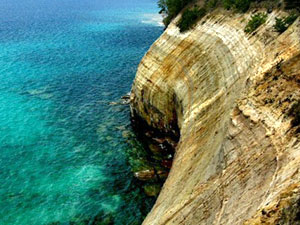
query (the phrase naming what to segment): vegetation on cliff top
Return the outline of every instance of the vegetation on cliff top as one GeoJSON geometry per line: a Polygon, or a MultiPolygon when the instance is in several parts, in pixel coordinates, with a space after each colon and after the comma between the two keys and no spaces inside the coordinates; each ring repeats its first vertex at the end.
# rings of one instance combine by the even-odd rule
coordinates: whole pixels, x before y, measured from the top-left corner
{"type": "MultiPolygon", "coordinates": [[[[181,18],[177,25],[179,26],[181,32],[185,31],[192,27],[195,23],[205,15],[205,12],[210,11],[220,6],[228,10],[232,10],[243,13],[247,11],[250,7],[252,3],[258,3],[265,2],[271,4],[266,4],[272,8],[277,7],[282,7],[282,1],[278,0],[213,0],[204,0],[200,1],[194,0],[159,0],[157,5],[161,8],[160,12],[164,12],[167,16],[165,17],[164,22],[166,28],[172,20],[178,15],[178,13],[184,10],[181,18]],[[197,4],[191,9],[183,9],[187,6],[191,4],[197,4]],[[198,4],[202,6],[201,9],[198,5],[198,4]]],[[[249,23],[245,29],[246,32],[250,33],[252,32],[265,22],[266,18],[261,15],[257,15],[252,17],[249,23]]],[[[279,32],[283,32],[290,25],[293,18],[287,17],[289,18],[279,19],[275,28],[279,32]]],[[[292,9],[300,11],[300,0],[284,0],[284,4],[283,4],[286,9],[292,9]]]]}
{"type": "Polygon", "coordinates": [[[194,0],[160,0],[158,1],[158,5],[161,9],[161,12],[165,12],[167,15],[163,22],[164,22],[165,26],[168,26],[172,19],[176,17],[179,12],[189,3],[193,1],[194,0]]]}
{"type": "Polygon", "coordinates": [[[180,32],[183,32],[189,29],[190,28],[200,19],[206,14],[206,10],[203,8],[193,7],[195,8],[190,9],[186,9],[183,13],[181,18],[177,24],[180,30],[180,32]]]}

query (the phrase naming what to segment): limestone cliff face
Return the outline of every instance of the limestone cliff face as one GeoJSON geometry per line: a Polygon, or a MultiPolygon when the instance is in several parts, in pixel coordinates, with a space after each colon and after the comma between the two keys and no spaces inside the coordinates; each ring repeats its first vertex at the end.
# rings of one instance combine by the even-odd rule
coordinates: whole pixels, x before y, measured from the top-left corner
{"type": "Polygon", "coordinates": [[[140,63],[135,81],[132,88],[131,105],[133,115],[141,118],[150,126],[175,135],[177,125],[180,131],[180,136],[171,170],[154,207],[143,223],[152,225],[165,224],[229,224],[299,224],[300,188],[300,142],[298,125],[291,126],[292,115],[291,111],[300,101],[300,24],[299,19],[285,32],[280,35],[272,29],[276,16],[284,15],[284,12],[276,11],[269,13],[267,23],[259,28],[254,34],[246,35],[243,30],[250,14],[233,14],[219,10],[205,17],[191,31],[180,33],[174,21],[153,45],[140,63]]]}

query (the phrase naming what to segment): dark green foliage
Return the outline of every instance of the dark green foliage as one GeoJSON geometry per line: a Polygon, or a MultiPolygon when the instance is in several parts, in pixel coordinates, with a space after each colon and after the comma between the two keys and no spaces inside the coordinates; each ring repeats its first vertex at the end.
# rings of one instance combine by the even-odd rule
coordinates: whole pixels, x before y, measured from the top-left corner
{"type": "Polygon", "coordinates": [[[253,14],[250,20],[244,30],[247,33],[252,33],[254,31],[260,26],[265,23],[267,18],[267,14],[263,13],[258,13],[254,15],[253,14]]]}
{"type": "Polygon", "coordinates": [[[188,2],[189,1],[183,0],[166,0],[168,12],[168,15],[170,15],[174,17],[181,11],[188,2]]]}
{"type": "Polygon", "coordinates": [[[168,16],[165,18],[164,23],[166,26],[170,23],[173,18],[177,16],[177,14],[189,3],[193,1],[191,0],[159,0],[158,3],[158,5],[161,9],[161,11],[166,12],[168,16]]]}
{"type": "Polygon", "coordinates": [[[234,6],[234,2],[236,1],[232,0],[223,0],[223,5],[225,8],[225,9],[229,10],[230,9],[234,6]]]}
{"type": "Polygon", "coordinates": [[[218,4],[218,0],[206,0],[205,5],[206,9],[210,10],[214,9],[217,5],[218,4]]]}
{"type": "Polygon", "coordinates": [[[158,3],[158,7],[162,10],[159,12],[166,12],[167,11],[166,4],[166,0],[159,0],[158,3]]]}
{"type": "Polygon", "coordinates": [[[285,24],[284,19],[278,18],[277,17],[275,18],[276,22],[274,26],[275,30],[280,33],[282,33],[287,29],[287,25],[285,24]]]}
{"type": "Polygon", "coordinates": [[[228,9],[235,9],[242,12],[245,12],[249,9],[250,5],[253,0],[223,0],[223,5],[226,9],[230,10],[228,9]]]}
{"type": "Polygon", "coordinates": [[[246,12],[249,8],[251,3],[251,0],[235,0],[235,8],[240,11],[242,12],[246,12]]]}
{"type": "MultiPolygon", "coordinates": [[[[278,0],[201,0],[206,2],[204,8],[207,10],[212,10],[219,6],[223,5],[224,9],[233,10],[240,12],[246,12],[250,7],[252,3],[260,3],[265,2],[275,7],[275,3],[279,8],[278,0]]],[[[165,27],[169,25],[168,24],[172,21],[172,19],[176,17],[180,11],[190,3],[197,0],[158,0],[158,5],[161,10],[159,12],[164,12],[168,15],[164,20],[165,27]]],[[[245,32],[250,33],[257,29],[259,26],[265,22],[266,18],[263,14],[259,14],[258,16],[251,19],[251,20],[245,29],[245,32]]],[[[296,9],[300,10],[300,0],[284,0],[286,9],[296,9]]],[[[275,29],[279,32],[283,32],[283,30],[287,28],[286,25],[291,24],[286,21],[279,19],[275,29]]],[[[189,12],[189,18],[184,19],[184,21],[191,21],[195,18],[194,13],[189,12]]]]}
{"type": "Polygon", "coordinates": [[[298,17],[298,15],[294,14],[292,14],[290,15],[284,19],[284,22],[288,25],[290,25],[294,23],[294,22],[298,17]]]}
{"type": "Polygon", "coordinates": [[[299,101],[295,103],[294,103],[290,109],[288,115],[293,117],[292,121],[291,122],[291,123],[293,127],[298,126],[300,125],[300,101],[299,101]]]}
{"type": "Polygon", "coordinates": [[[177,25],[180,29],[180,32],[183,32],[189,29],[190,28],[200,19],[206,14],[206,10],[203,8],[199,9],[198,7],[194,7],[193,9],[187,9],[183,12],[182,16],[177,25]]]}
{"type": "Polygon", "coordinates": [[[275,18],[276,22],[274,26],[275,30],[280,33],[282,33],[287,30],[290,25],[297,19],[298,15],[294,14],[292,14],[287,17],[281,18],[277,18],[277,17],[275,18]]]}
{"type": "Polygon", "coordinates": [[[288,9],[296,9],[300,10],[300,1],[298,0],[285,0],[285,8],[288,9]]]}
{"type": "Polygon", "coordinates": [[[166,27],[171,23],[172,18],[169,16],[167,16],[167,17],[163,19],[163,22],[166,27]]]}

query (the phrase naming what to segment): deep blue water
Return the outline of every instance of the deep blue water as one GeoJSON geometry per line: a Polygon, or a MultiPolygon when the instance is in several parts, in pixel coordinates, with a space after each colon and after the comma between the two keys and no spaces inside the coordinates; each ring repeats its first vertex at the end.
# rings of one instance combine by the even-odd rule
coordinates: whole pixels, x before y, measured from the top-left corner
{"type": "Polygon", "coordinates": [[[151,14],[157,13],[156,0],[0,0],[0,225],[91,224],[96,219],[101,222],[111,220],[115,224],[140,224],[155,200],[146,196],[132,174],[128,159],[128,154],[132,147],[121,134],[130,130],[128,106],[120,105],[110,106],[109,101],[116,101],[130,90],[139,61],[152,43],[162,33],[162,28],[151,20],[151,14]]]}

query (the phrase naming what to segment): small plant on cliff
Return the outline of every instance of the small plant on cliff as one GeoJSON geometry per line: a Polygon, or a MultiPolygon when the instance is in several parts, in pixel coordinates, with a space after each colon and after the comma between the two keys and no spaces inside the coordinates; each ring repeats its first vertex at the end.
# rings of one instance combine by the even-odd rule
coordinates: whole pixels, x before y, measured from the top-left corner
{"type": "Polygon", "coordinates": [[[190,28],[200,19],[206,14],[206,10],[203,8],[194,7],[193,9],[187,9],[183,12],[182,16],[177,25],[180,29],[180,32],[183,32],[189,29],[190,28]]]}
{"type": "Polygon", "coordinates": [[[258,13],[254,15],[252,15],[250,20],[246,26],[244,30],[247,33],[251,33],[257,29],[259,27],[266,22],[267,18],[267,14],[265,13],[258,13]]]}
{"type": "Polygon", "coordinates": [[[294,14],[292,14],[288,16],[283,18],[277,18],[277,17],[275,18],[276,22],[274,26],[275,30],[280,33],[282,33],[287,30],[290,25],[297,19],[298,15],[294,14]]]}

